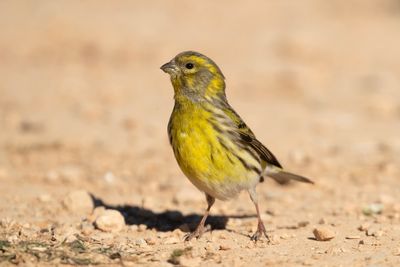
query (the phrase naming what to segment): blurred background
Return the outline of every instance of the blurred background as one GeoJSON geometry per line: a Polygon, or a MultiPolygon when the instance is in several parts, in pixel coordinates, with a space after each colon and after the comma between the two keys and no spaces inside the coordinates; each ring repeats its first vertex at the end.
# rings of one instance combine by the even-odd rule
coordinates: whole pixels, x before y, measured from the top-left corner
{"type": "MultiPolygon", "coordinates": [[[[278,210],[284,204],[298,210],[298,205],[309,205],[308,214],[316,210],[329,214],[326,206],[358,210],[366,203],[391,199],[398,193],[400,137],[400,0],[302,1],[163,1],[44,1],[0,1],[0,184],[0,209],[5,216],[35,220],[53,216],[49,209],[30,209],[30,201],[46,193],[56,200],[71,189],[84,188],[109,203],[143,205],[154,211],[177,209],[183,212],[201,212],[204,204],[203,196],[194,189],[179,170],[168,143],[166,127],[173,104],[173,91],[168,76],[158,68],[183,50],[194,50],[209,56],[219,65],[227,79],[227,93],[229,101],[265,145],[273,151],[285,167],[314,178],[318,185],[313,193],[305,197],[304,187],[281,188],[270,182],[260,187],[261,197],[273,202],[267,207],[278,210]],[[304,202],[281,201],[288,189],[294,197],[304,197],[304,202]],[[13,210],[6,206],[10,202],[18,204],[13,210]],[[274,188],[277,194],[270,193],[267,188],[274,188]],[[174,196],[183,200],[173,202],[174,196]]],[[[216,205],[215,213],[254,212],[245,195],[243,204],[236,201],[216,205]]]]}

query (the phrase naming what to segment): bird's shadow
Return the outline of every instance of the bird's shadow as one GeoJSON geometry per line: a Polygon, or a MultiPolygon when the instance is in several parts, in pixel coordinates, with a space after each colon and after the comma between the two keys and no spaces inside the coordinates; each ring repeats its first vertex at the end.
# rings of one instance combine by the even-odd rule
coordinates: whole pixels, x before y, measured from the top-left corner
{"type": "MultiPolygon", "coordinates": [[[[103,207],[107,209],[111,209],[118,210],[124,217],[127,225],[139,225],[143,224],[147,226],[148,229],[154,229],[161,232],[172,231],[179,228],[185,231],[185,228],[181,228],[185,223],[188,227],[186,230],[193,231],[203,216],[195,213],[192,214],[184,215],[179,211],[175,210],[168,210],[158,213],[152,211],[152,210],[137,206],[131,205],[117,205],[115,206],[107,204],[99,198],[98,198],[91,194],[95,207],[103,207]]],[[[225,216],[221,215],[209,215],[206,222],[211,227],[211,230],[221,229],[225,229],[229,218],[250,218],[257,217],[253,215],[225,216]]]]}

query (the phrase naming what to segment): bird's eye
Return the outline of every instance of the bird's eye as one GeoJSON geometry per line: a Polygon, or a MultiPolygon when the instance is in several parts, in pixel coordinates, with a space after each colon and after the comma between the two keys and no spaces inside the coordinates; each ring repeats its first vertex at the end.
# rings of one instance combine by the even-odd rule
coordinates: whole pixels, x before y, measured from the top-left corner
{"type": "Polygon", "coordinates": [[[188,69],[192,69],[194,67],[193,63],[188,63],[184,66],[188,69]]]}

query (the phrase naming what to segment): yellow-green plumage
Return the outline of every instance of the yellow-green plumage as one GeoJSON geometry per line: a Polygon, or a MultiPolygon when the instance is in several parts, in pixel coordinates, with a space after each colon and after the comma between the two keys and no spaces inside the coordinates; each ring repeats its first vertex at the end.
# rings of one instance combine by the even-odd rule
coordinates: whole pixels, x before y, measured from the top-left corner
{"type": "Polygon", "coordinates": [[[248,152],[239,150],[234,146],[233,140],[215,130],[213,124],[220,122],[212,116],[218,112],[222,114],[222,111],[218,110],[207,102],[201,103],[193,103],[188,101],[183,103],[176,103],[169,124],[169,133],[172,147],[179,166],[192,183],[201,190],[218,199],[227,199],[234,196],[242,189],[247,189],[247,183],[257,183],[262,169],[259,166],[259,171],[248,169],[240,162],[239,157],[250,165],[255,166],[260,165],[259,160],[252,158],[248,152]],[[235,155],[232,154],[231,150],[236,150],[235,155]]]}
{"type": "MultiPolygon", "coordinates": [[[[291,179],[312,183],[307,178],[283,171],[282,167],[273,154],[263,145],[258,141],[253,133],[228,103],[225,94],[225,79],[219,68],[211,59],[197,52],[188,51],[177,55],[174,59],[160,67],[170,75],[174,91],[175,105],[168,126],[168,133],[173,150],[178,163],[183,172],[195,186],[206,194],[208,203],[207,212],[196,230],[190,237],[200,236],[209,210],[214,202],[215,198],[223,200],[233,197],[242,190],[247,190],[256,206],[257,214],[259,213],[255,188],[265,174],[280,182],[285,182],[291,179]]],[[[254,238],[258,239],[261,234],[267,234],[260,218],[257,232],[254,238]]]]}

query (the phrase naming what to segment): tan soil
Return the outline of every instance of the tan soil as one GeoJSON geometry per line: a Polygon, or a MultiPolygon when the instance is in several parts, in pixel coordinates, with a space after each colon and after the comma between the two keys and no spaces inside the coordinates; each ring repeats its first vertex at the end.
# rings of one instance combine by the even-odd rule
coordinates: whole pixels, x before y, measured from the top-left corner
{"type": "Polygon", "coordinates": [[[0,1],[0,265],[16,264],[27,265],[82,264],[167,266],[177,264],[188,266],[400,266],[400,158],[400,3],[394,0],[350,1],[217,1],[0,1]],[[280,186],[268,179],[258,187],[261,211],[272,241],[251,242],[249,236],[256,228],[255,209],[245,192],[233,201],[215,203],[209,222],[212,229],[199,240],[183,243],[183,236],[196,225],[205,207],[205,198],[188,181],[179,170],[167,141],[166,126],[173,103],[171,86],[168,78],[158,67],[179,52],[189,49],[198,50],[213,58],[222,69],[227,79],[227,94],[231,103],[257,135],[288,169],[313,178],[317,185],[295,184],[280,186]],[[95,205],[118,210],[124,215],[126,223],[120,231],[103,232],[94,227],[96,218],[105,210],[97,207],[95,214],[90,214],[91,204],[84,201],[81,208],[65,200],[76,190],[85,190],[94,196],[95,205]],[[336,235],[329,241],[319,242],[314,239],[313,229],[326,225],[336,235]]]}

